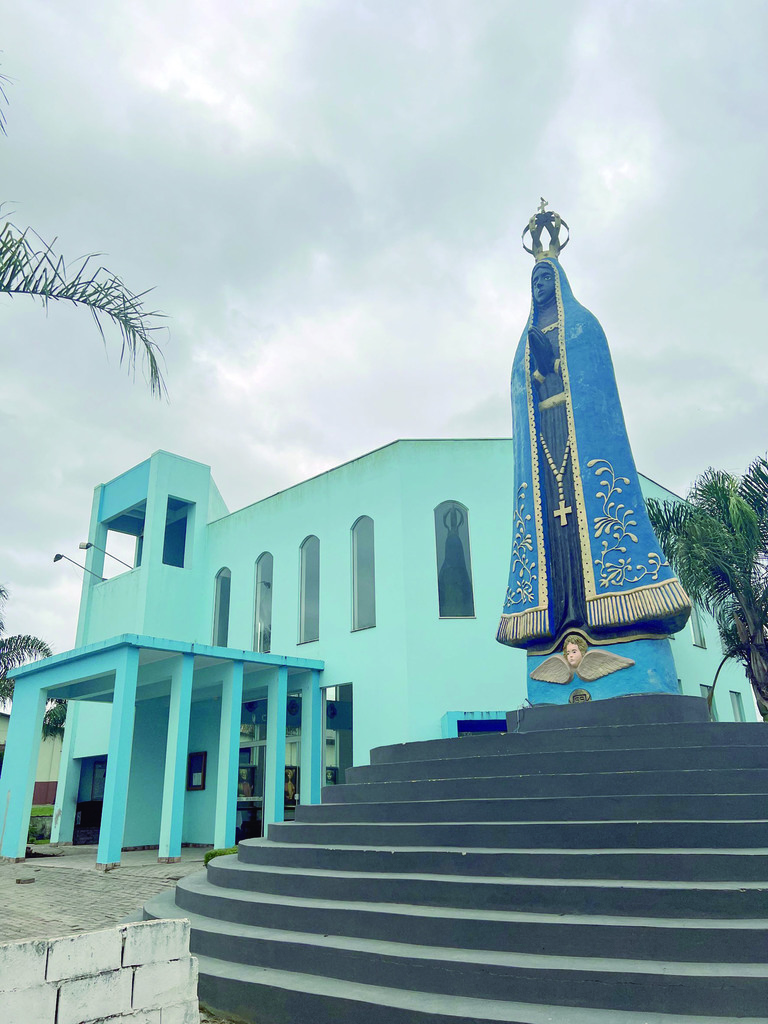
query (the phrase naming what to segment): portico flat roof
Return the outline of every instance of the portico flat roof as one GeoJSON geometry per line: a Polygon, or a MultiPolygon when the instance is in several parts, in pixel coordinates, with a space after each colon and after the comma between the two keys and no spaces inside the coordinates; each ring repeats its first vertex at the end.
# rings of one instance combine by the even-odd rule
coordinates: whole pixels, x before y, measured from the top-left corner
{"type": "Polygon", "coordinates": [[[111,688],[105,677],[114,674],[116,656],[122,648],[134,648],[139,650],[139,686],[156,683],[164,674],[162,662],[182,654],[194,655],[196,677],[227,662],[242,662],[246,677],[270,668],[287,667],[289,674],[313,670],[321,671],[325,668],[322,660],[250,651],[134,634],[123,634],[118,636],[54,655],[48,658],[15,669],[11,675],[17,683],[30,682],[46,689],[49,697],[97,699],[111,688]]]}

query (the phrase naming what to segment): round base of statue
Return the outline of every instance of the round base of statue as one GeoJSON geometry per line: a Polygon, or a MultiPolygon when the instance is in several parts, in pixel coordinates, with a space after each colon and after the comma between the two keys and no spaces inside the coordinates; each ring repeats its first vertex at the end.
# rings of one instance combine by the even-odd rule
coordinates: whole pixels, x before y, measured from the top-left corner
{"type": "Polygon", "coordinates": [[[528,698],[531,704],[564,704],[642,694],[679,694],[678,680],[669,639],[646,639],[592,648],[588,647],[581,636],[567,637],[565,654],[529,655],[527,659],[528,685],[528,698]]]}

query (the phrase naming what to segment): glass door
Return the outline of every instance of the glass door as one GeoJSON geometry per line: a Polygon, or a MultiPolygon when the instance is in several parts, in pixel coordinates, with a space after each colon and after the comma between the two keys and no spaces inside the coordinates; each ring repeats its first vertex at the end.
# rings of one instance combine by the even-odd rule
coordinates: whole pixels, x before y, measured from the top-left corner
{"type": "Polygon", "coordinates": [[[266,700],[245,702],[242,707],[240,734],[236,829],[236,842],[263,835],[263,815],[266,744],[266,700]]]}

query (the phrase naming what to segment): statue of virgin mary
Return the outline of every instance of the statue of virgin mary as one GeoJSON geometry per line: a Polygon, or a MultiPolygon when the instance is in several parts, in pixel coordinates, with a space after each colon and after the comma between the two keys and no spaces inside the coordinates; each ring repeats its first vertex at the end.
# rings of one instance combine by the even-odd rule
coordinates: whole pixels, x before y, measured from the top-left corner
{"type": "Polygon", "coordinates": [[[497,635],[500,643],[524,648],[532,655],[550,654],[561,647],[567,634],[578,634],[590,645],[628,644],[633,641],[664,638],[682,628],[690,615],[690,601],[665,559],[649,522],[627,435],[606,338],[596,317],[576,301],[558,258],[561,217],[543,208],[529,222],[536,260],[531,279],[532,307],[514,358],[511,383],[515,469],[512,554],[509,581],[497,635]],[[545,251],[540,235],[547,228],[551,244],[545,251]]]}

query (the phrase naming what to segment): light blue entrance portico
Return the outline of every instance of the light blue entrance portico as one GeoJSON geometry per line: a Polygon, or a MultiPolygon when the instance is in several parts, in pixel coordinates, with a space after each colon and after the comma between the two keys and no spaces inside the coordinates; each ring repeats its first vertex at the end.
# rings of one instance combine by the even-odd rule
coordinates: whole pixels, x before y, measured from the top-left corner
{"type": "MultiPolygon", "coordinates": [[[[124,634],[23,667],[15,672],[15,697],[0,785],[0,858],[15,860],[24,858],[36,763],[29,756],[39,737],[46,701],[57,696],[71,701],[73,728],[80,701],[111,705],[107,763],[97,864],[102,869],[117,866],[123,846],[132,774],[137,771],[138,728],[157,728],[160,716],[165,737],[162,747],[143,744],[139,768],[161,782],[157,828],[141,845],[157,845],[161,861],[180,858],[188,794],[187,761],[190,746],[190,720],[193,706],[218,709],[219,726],[211,736],[211,756],[208,760],[209,783],[216,791],[213,841],[220,846],[234,846],[237,796],[240,719],[243,699],[266,697],[269,721],[270,766],[264,810],[264,823],[282,819],[283,805],[277,790],[282,787],[285,746],[279,741],[281,720],[284,737],[288,681],[301,692],[307,708],[307,729],[302,738],[302,769],[305,774],[303,802],[320,799],[323,733],[319,726],[321,661],[124,634]],[[143,706],[151,710],[139,716],[143,706]]],[[[54,817],[54,840],[71,841],[79,766],[71,754],[71,737],[62,764],[54,817]]]]}

